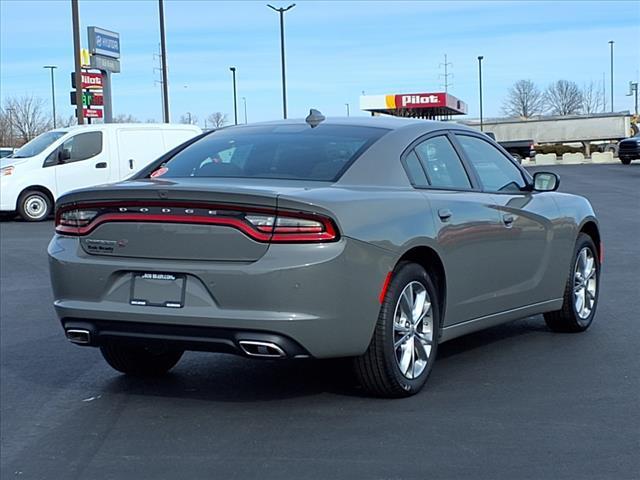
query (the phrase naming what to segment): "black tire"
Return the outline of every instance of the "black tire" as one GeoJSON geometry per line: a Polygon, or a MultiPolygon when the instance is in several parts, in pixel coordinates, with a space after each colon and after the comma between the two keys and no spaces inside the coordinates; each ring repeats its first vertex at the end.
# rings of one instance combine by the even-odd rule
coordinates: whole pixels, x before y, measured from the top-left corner
{"type": "Polygon", "coordinates": [[[46,220],[50,214],[53,206],[52,201],[46,193],[38,190],[27,190],[21,194],[18,200],[18,213],[25,221],[34,222],[46,220]]]}
{"type": "Polygon", "coordinates": [[[620,158],[620,161],[625,165],[629,165],[631,162],[631,158],[620,158]]]}
{"type": "Polygon", "coordinates": [[[133,346],[114,344],[108,344],[100,348],[102,355],[109,365],[116,370],[126,374],[138,376],[156,376],[164,374],[177,364],[184,352],[180,350],[154,350],[139,346],[133,346]]]}
{"type": "Polygon", "coordinates": [[[420,391],[426,382],[436,357],[441,323],[437,292],[429,275],[422,266],[415,263],[403,262],[398,265],[394,271],[384,299],[370,345],[363,355],[354,359],[356,375],[364,389],[372,395],[384,397],[405,397],[415,394],[420,391]],[[431,302],[432,326],[432,339],[430,352],[423,370],[416,378],[410,379],[402,373],[396,359],[394,323],[394,318],[400,297],[405,288],[413,282],[417,282],[425,288],[431,302]]]}
{"type": "Polygon", "coordinates": [[[598,300],[600,281],[600,264],[599,253],[592,239],[587,235],[581,232],[577,239],[570,270],[563,297],[564,301],[561,309],[556,311],[544,313],[544,318],[548,327],[555,332],[572,333],[582,332],[588,329],[593,321],[596,311],[598,300]],[[574,299],[574,286],[576,281],[576,266],[578,262],[580,252],[585,248],[589,249],[595,260],[595,293],[592,307],[589,315],[585,318],[581,318],[578,314],[574,299]]]}
{"type": "Polygon", "coordinates": [[[618,145],[612,144],[610,144],[605,146],[604,150],[605,154],[606,152],[610,152],[612,153],[614,157],[618,156],[618,145]]]}

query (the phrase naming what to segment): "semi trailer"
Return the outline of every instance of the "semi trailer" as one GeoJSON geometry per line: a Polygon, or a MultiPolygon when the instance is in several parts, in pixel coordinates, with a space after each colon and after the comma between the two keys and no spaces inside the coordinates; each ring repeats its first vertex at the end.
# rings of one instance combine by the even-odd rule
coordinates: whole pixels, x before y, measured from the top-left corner
{"type": "MultiPolygon", "coordinates": [[[[516,158],[521,157],[525,149],[535,150],[535,145],[581,143],[584,147],[585,156],[590,156],[592,145],[596,144],[599,151],[609,151],[618,156],[618,144],[621,140],[633,136],[637,131],[637,125],[632,122],[632,116],[629,111],[621,112],[563,116],[544,116],[526,119],[515,118],[487,119],[482,122],[482,129],[485,133],[489,133],[508,151],[516,158]]],[[[481,129],[480,120],[469,120],[460,122],[473,128],[481,129]]]]}

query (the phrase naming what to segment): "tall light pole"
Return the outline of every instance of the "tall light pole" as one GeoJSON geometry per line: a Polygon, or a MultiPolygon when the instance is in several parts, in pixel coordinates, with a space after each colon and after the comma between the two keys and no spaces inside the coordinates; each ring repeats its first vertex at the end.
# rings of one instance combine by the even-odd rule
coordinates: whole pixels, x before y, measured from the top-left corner
{"type": "Polygon", "coordinates": [[[237,101],[236,77],[236,67],[229,67],[230,71],[232,72],[233,92],[234,115],[234,124],[237,125],[238,123],[237,101]]]}
{"type": "Polygon", "coordinates": [[[611,92],[610,91],[611,97],[611,112],[614,112],[614,61],[613,57],[614,47],[614,41],[609,41],[610,49],[610,82],[611,82],[610,86],[611,92]]]}
{"type": "Polygon", "coordinates": [[[168,94],[168,81],[167,60],[166,47],[164,13],[164,5],[163,0],[158,0],[160,30],[161,58],[162,80],[163,106],[163,123],[170,123],[169,99],[168,94]]]}
{"type": "Polygon", "coordinates": [[[77,119],[77,125],[84,125],[83,90],[82,86],[81,59],[80,24],[79,19],[79,11],[78,0],[71,0],[72,12],[72,26],[73,32],[75,79],[75,83],[76,87],[75,92],[77,119]]]}
{"type": "Polygon", "coordinates": [[[55,128],[57,127],[56,122],[56,111],[55,94],[54,73],[54,69],[58,68],[57,67],[57,66],[52,65],[48,65],[43,67],[43,68],[48,69],[50,69],[51,79],[51,84],[52,104],[53,126],[55,128]]]}
{"type": "Polygon", "coordinates": [[[282,82],[283,113],[283,118],[287,119],[286,85],[285,55],[284,36],[284,13],[297,5],[294,3],[285,8],[276,8],[269,4],[267,6],[273,10],[279,13],[280,23],[281,56],[282,82]]]}
{"type": "Polygon", "coordinates": [[[242,97],[244,109],[244,123],[246,124],[248,123],[247,118],[247,106],[246,97],[242,97]]]}
{"type": "Polygon", "coordinates": [[[629,81],[629,92],[626,96],[633,96],[635,93],[635,114],[637,117],[638,113],[638,82],[629,81]]]}
{"type": "Polygon", "coordinates": [[[349,103],[345,103],[347,116],[348,118],[350,115],[350,105],[349,103]]]}
{"type": "Polygon", "coordinates": [[[480,118],[480,128],[483,132],[483,100],[482,77],[482,64],[483,56],[478,56],[477,59],[478,59],[479,81],[479,96],[480,118]]]}

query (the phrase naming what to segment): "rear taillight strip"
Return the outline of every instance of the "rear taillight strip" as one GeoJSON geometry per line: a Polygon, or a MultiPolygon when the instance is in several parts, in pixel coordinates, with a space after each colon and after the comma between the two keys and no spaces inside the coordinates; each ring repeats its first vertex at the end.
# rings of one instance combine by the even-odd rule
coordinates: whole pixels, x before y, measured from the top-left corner
{"type": "Polygon", "coordinates": [[[338,240],[338,233],[333,221],[329,218],[315,213],[294,211],[278,211],[257,207],[242,208],[238,206],[220,205],[203,205],[154,203],[144,204],[136,202],[129,204],[122,203],[82,204],[61,207],[56,213],[56,232],[64,235],[85,236],[104,223],[117,222],[180,223],[185,224],[218,225],[237,229],[256,241],[284,243],[297,242],[326,242],[338,240]],[[273,225],[255,225],[245,218],[256,214],[273,216],[273,225]],[[307,223],[314,222],[318,225],[278,226],[279,221],[295,222],[296,218],[307,223]],[[86,212],[95,210],[96,215],[91,219],[81,218],[86,216],[86,212]],[[197,211],[207,210],[211,215],[200,215],[197,211]],[[159,209],[165,213],[151,212],[150,208],[159,209]],[[179,208],[181,212],[174,212],[179,208]]]}

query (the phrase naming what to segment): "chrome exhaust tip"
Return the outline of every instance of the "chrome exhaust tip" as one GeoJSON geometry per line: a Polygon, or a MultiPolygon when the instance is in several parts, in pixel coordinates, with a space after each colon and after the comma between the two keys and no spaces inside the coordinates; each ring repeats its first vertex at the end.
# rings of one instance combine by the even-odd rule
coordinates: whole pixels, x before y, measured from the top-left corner
{"type": "Polygon", "coordinates": [[[86,345],[90,343],[91,337],[89,330],[83,329],[70,329],[66,330],[66,338],[73,343],[86,345]]]}
{"type": "Polygon", "coordinates": [[[270,342],[244,340],[240,340],[238,343],[245,354],[252,357],[271,358],[282,358],[286,357],[285,351],[279,346],[270,342]]]}

